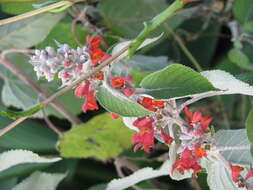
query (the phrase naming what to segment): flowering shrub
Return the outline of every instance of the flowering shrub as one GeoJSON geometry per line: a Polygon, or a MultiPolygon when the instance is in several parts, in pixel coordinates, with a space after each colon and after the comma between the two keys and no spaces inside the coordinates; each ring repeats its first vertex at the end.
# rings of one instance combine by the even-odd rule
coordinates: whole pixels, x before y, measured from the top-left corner
{"type": "MultiPolygon", "coordinates": [[[[0,21],[0,32],[4,33],[3,45],[0,44],[1,54],[0,58],[1,66],[0,72],[2,91],[0,107],[5,109],[0,116],[5,125],[0,131],[0,147],[2,151],[0,157],[0,188],[14,189],[54,189],[67,176],[66,183],[80,173],[83,168],[75,159],[80,158],[94,158],[98,161],[109,162],[113,161],[120,179],[89,188],[115,190],[140,187],[155,189],[179,188],[159,179],[155,182],[150,179],[162,176],[167,176],[174,180],[190,179],[192,187],[196,189],[206,188],[224,190],[253,189],[252,149],[253,137],[253,112],[251,108],[253,92],[251,55],[253,10],[246,8],[250,0],[240,1],[192,2],[196,0],[176,0],[168,4],[161,1],[149,2],[154,10],[158,9],[157,14],[149,15],[146,1],[131,1],[124,4],[136,3],[136,7],[131,7],[132,12],[137,20],[148,14],[142,31],[133,24],[116,27],[123,12],[119,12],[115,17],[110,14],[107,4],[115,8],[113,14],[121,9],[123,1],[98,1],[65,1],[22,4],[32,6],[34,17],[26,19],[26,14],[0,21]],[[232,41],[230,51],[224,50],[227,58],[217,63],[215,59],[220,59],[218,51],[223,47],[217,40],[232,41]],[[196,24],[193,18],[198,17],[197,13],[201,15],[210,15],[204,22],[199,18],[202,23],[195,33],[187,28],[196,24]],[[181,50],[179,52],[173,44],[167,49],[162,47],[171,35],[181,50]],[[60,174],[34,171],[51,166],[50,171],[72,171],[60,174]],[[161,167],[155,170],[149,167],[139,168],[145,165],[156,165],[162,162],[161,167]],[[223,30],[230,30],[229,40],[218,37],[224,35],[223,30]],[[170,61],[164,56],[149,56],[163,54],[164,50],[169,50],[170,61]],[[159,31],[157,37],[149,38],[153,31],[159,31]],[[212,32],[212,38],[200,39],[212,32]],[[58,122],[57,118],[66,119],[70,122],[58,122]],[[182,53],[185,55],[179,61],[176,57],[182,53]],[[21,28],[22,36],[17,33],[16,28],[21,28]],[[49,181],[46,186],[39,181],[49,181]],[[45,121],[36,120],[27,118],[39,118],[45,121]],[[14,128],[21,123],[22,127],[14,128]],[[31,175],[24,179],[25,174],[31,175]],[[61,33],[55,35],[55,30],[61,33]],[[53,135],[52,130],[58,135],[53,135]],[[206,179],[200,183],[202,178],[206,179]]],[[[20,14],[14,11],[15,4],[7,3],[2,6],[2,11],[9,14],[20,14]]],[[[129,14],[120,19],[130,21],[133,15],[129,14]]],[[[77,183],[73,180],[69,186],[63,183],[64,190],[77,183]]],[[[88,178],[92,178],[92,172],[88,172],[88,178]]]]}

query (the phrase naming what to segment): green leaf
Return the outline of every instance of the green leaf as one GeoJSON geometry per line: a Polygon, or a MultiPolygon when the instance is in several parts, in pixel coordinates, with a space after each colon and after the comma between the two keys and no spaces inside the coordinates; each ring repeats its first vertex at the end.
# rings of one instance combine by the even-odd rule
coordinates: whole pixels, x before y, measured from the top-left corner
{"type": "Polygon", "coordinates": [[[1,6],[2,11],[9,14],[13,14],[16,15],[21,14],[34,10],[33,5],[32,7],[32,3],[26,2],[20,2],[18,3],[12,2],[10,3],[2,3],[1,6]]]}
{"type": "Polygon", "coordinates": [[[215,139],[217,144],[215,145],[218,147],[231,147],[240,146],[244,146],[247,148],[240,150],[230,150],[222,151],[221,153],[225,158],[225,159],[234,164],[236,164],[241,165],[239,164],[246,165],[253,164],[253,157],[251,156],[250,149],[250,143],[247,137],[246,130],[244,129],[241,129],[237,130],[219,130],[216,134],[215,132],[214,137],[215,139]]]}
{"type": "Polygon", "coordinates": [[[61,180],[62,181],[66,176],[66,174],[54,173],[55,174],[49,173],[39,172],[35,172],[30,176],[25,179],[20,183],[15,186],[12,190],[56,190],[57,187],[61,180]]]}
{"type": "Polygon", "coordinates": [[[0,50],[2,50],[10,48],[28,48],[33,46],[43,41],[47,36],[51,30],[65,15],[65,13],[61,12],[63,13],[52,14],[48,13],[35,16],[19,21],[11,23],[6,25],[0,26],[0,44],[1,42],[0,50]]]}
{"type": "Polygon", "coordinates": [[[0,181],[10,177],[19,176],[41,168],[47,167],[51,164],[60,160],[62,159],[60,158],[44,158],[30,151],[22,150],[11,150],[0,154],[0,160],[1,164],[0,169],[0,181]]]}
{"type": "Polygon", "coordinates": [[[148,115],[154,113],[146,109],[142,106],[136,102],[130,99],[121,93],[104,83],[104,84],[97,88],[96,97],[99,102],[107,111],[115,113],[125,117],[143,116],[148,115]]]}
{"type": "Polygon", "coordinates": [[[172,64],[164,69],[153,73],[144,78],[140,84],[143,89],[144,87],[144,93],[148,94],[152,96],[157,99],[167,99],[177,97],[201,93],[216,90],[208,80],[200,74],[196,72],[190,68],[179,64],[172,64]]]}
{"type": "Polygon", "coordinates": [[[59,147],[60,152],[62,157],[73,158],[83,158],[94,157],[97,159],[105,161],[110,158],[113,158],[117,156],[126,149],[130,148],[131,144],[131,137],[134,133],[126,127],[124,125],[121,119],[114,120],[110,118],[107,113],[98,116],[89,121],[83,125],[78,126],[74,127],[69,131],[64,134],[60,142],[59,147]]]}
{"type": "Polygon", "coordinates": [[[247,136],[250,142],[253,144],[253,109],[251,109],[251,110],[247,117],[246,124],[245,122],[246,126],[247,136]]]}
{"type": "Polygon", "coordinates": [[[17,180],[19,179],[15,178],[11,178],[13,179],[4,180],[6,181],[1,181],[0,185],[0,189],[7,190],[12,190],[13,187],[17,184],[17,180]]]}
{"type": "MultiPolygon", "coordinates": [[[[24,149],[33,151],[39,153],[52,153],[56,152],[56,148],[55,147],[57,140],[57,135],[45,125],[36,122],[31,120],[28,120],[23,122],[18,126],[0,138],[0,148],[1,150],[14,149],[24,149]]],[[[0,129],[4,128],[5,127],[13,121],[7,118],[2,117],[0,116],[1,123],[0,124],[0,129]]]]}
{"type": "Polygon", "coordinates": [[[245,53],[244,55],[244,52],[239,49],[235,48],[234,48],[229,51],[228,56],[232,63],[236,64],[238,66],[243,69],[251,71],[253,70],[253,65],[251,64],[249,59],[245,53]]]}
{"type": "MultiPolygon", "coordinates": [[[[69,46],[74,48],[74,47],[78,46],[77,42],[74,39],[71,29],[71,23],[66,23],[60,22],[62,23],[58,23],[51,31],[45,40],[41,43],[36,46],[37,49],[42,49],[46,47],[46,46],[57,47],[55,40],[63,44],[64,43],[68,44],[69,46]]],[[[76,27],[77,38],[78,38],[80,42],[84,43],[85,41],[85,37],[88,33],[88,32],[83,30],[81,26],[81,25],[78,24],[76,27]]]]}
{"type": "MultiPolygon", "coordinates": [[[[22,81],[12,73],[4,67],[5,66],[0,65],[0,72],[4,77],[4,85],[2,91],[2,102],[7,106],[13,106],[24,110],[28,110],[36,105],[40,102],[40,96],[37,92],[22,81]]],[[[28,57],[20,54],[10,54],[7,58],[27,75],[36,82],[37,79],[33,70],[33,66],[28,63],[28,57]]],[[[61,103],[62,103],[67,110],[73,114],[77,114],[81,112],[81,107],[83,100],[74,97],[71,91],[56,99],[61,103]]],[[[58,89],[60,85],[56,82],[52,82],[48,83],[46,80],[41,80],[37,82],[40,86],[42,88],[50,94],[55,93],[58,89]]],[[[44,108],[47,114],[62,117],[62,115],[57,112],[53,107],[49,105],[44,108]]],[[[34,115],[34,117],[41,117],[43,116],[42,112],[39,112],[34,115]]]]}
{"type": "Polygon", "coordinates": [[[252,35],[253,33],[253,21],[252,21],[250,22],[249,22],[245,24],[244,23],[243,30],[243,31],[252,35]]]}
{"type": "Polygon", "coordinates": [[[236,19],[243,24],[245,23],[253,20],[253,13],[252,8],[253,10],[253,5],[251,0],[244,0],[238,1],[236,0],[233,4],[233,12],[236,19]]]}
{"type": "MultiPolygon", "coordinates": [[[[104,23],[112,30],[121,35],[127,38],[135,38],[138,34],[143,28],[143,22],[149,20],[156,15],[163,11],[168,5],[165,0],[127,0],[129,1],[121,0],[108,0],[104,1],[100,1],[98,7],[104,19],[104,23]]],[[[176,17],[171,19],[167,22],[173,29],[177,27],[185,20],[191,16],[194,11],[193,9],[189,9],[178,12],[176,17]]],[[[163,26],[160,26],[153,34],[155,36],[160,34],[167,29],[163,26]]]]}
{"type": "Polygon", "coordinates": [[[216,161],[214,162],[206,160],[205,159],[206,168],[208,176],[207,178],[207,182],[209,186],[210,190],[238,190],[238,189],[234,183],[233,183],[230,171],[226,170],[228,169],[224,167],[224,164],[216,161]]]}

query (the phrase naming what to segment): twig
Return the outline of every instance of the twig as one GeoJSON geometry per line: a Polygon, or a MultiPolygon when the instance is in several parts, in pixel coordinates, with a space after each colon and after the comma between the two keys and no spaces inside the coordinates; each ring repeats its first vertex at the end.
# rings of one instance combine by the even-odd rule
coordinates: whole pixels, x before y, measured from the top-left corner
{"type": "MultiPolygon", "coordinates": [[[[99,65],[91,71],[86,74],[82,77],[68,86],[49,97],[40,104],[40,105],[45,106],[52,102],[57,98],[60,96],[61,96],[70,90],[72,90],[72,89],[83,81],[86,80],[96,73],[100,71],[110,63],[120,56],[121,55],[128,50],[130,45],[127,45],[119,51],[113,56],[108,59],[99,65]]],[[[19,119],[15,121],[11,124],[13,128],[20,123],[28,118],[27,115],[26,117],[22,117],[19,119]],[[18,121],[20,122],[17,122],[18,121]]],[[[1,133],[0,136],[1,136],[8,132],[9,130],[8,131],[1,133]]]]}
{"type": "MultiPolygon", "coordinates": [[[[34,51],[30,50],[23,50],[9,49],[11,50],[6,50],[1,53],[0,59],[0,63],[9,70],[13,73],[20,79],[26,83],[28,85],[34,89],[40,94],[41,94],[42,98],[46,99],[49,96],[45,90],[43,89],[27,76],[26,77],[25,73],[9,61],[10,60],[5,59],[5,56],[9,53],[19,52],[20,53],[31,53],[34,51]]],[[[57,101],[56,100],[52,102],[51,101],[51,105],[60,113],[72,123],[72,124],[77,125],[81,123],[81,122],[78,118],[73,115],[62,105],[57,101]]]]}
{"type": "Polygon", "coordinates": [[[44,119],[50,129],[51,129],[57,134],[60,136],[64,135],[63,134],[50,120],[48,117],[45,112],[45,109],[42,109],[44,119]]]}
{"type": "Polygon", "coordinates": [[[226,146],[222,147],[222,146],[216,148],[215,150],[221,151],[236,150],[249,150],[251,147],[251,145],[243,145],[241,146],[228,146],[230,147],[226,146]]]}
{"type": "Polygon", "coordinates": [[[202,189],[199,184],[196,178],[197,177],[192,177],[191,179],[193,187],[196,189],[194,190],[202,190],[202,189]]]}
{"type": "Polygon", "coordinates": [[[23,117],[16,120],[12,123],[3,129],[0,130],[0,136],[4,135],[5,134],[14,128],[19,124],[28,118],[28,116],[24,117],[23,117]]]}
{"type": "MultiPolygon", "coordinates": [[[[39,9],[25,13],[20,15],[5,19],[1,21],[0,22],[0,26],[2,25],[9,24],[13,22],[14,22],[28,18],[42,13],[49,11],[53,9],[55,9],[63,6],[73,4],[71,3],[73,2],[67,1],[61,1],[53,4],[39,9]]],[[[79,2],[84,1],[82,0],[75,0],[73,3],[79,2]]]]}

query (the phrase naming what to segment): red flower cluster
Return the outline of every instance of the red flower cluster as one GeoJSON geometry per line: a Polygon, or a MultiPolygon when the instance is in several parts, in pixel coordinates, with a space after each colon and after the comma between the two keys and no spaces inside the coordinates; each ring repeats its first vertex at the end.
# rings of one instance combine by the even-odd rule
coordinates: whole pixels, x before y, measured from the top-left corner
{"type": "Polygon", "coordinates": [[[82,107],[82,111],[85,112],[88,110],[97,110],[99,109],[97,103],[96,104],[96,99],[94,95],[94,90],[91,90],[90,87],[90,82],[88,81],[85,82],[87,83],[79,85],[75,90],[75,95],[77,98],[81,98],[85,97],[85,99],[84,103],[82,107]]]}
{"type": "Polygon", "coordinates": [[[143,97],[142,99],[138,99],[138,101],[137,102],[147,109],[151,111],[155,111],[154,112],[158,110],[156,109],[160,109],[164,108],[165,101],[161,100],[157,100],[147,97],[143,97]]]}
{"type": "Polygon", "coordinates": [[[126,77],[114,77],[110,79],[111,86],[116,87],[114,88],[119,88],[122,92],[124,94],[127,96],[131,96],[134,92],[130,87],[131,86],[130,83],[132,83],[132,77],[130,76],[126,77]]]}
{"type": "Polygon", "coordinates": [[[195,135],[197,135],[198,136],[203,134],[204,133],[209,131],[209,124],[211,123],[212,119],[211,117],[207,116],[203,116],[201,112],[199,111],[193,113],[189,111],[188,107],[184,107],[184,111],[186,115],[188,124],[189,124],[190,128],[190,130],[193,130],[195,135]]]}
{"type": "Polygon", "coordinates": [[[189,148],[184,149],[184,150],[181,155],[181,158],[173,164],[172,170],[172,174],[176,168],[180,174],[184,174],[184,171],[192,169],[193,171],[193,177],[195,177],[197,173],[202,171],[202,167],[200,166],[198,162],[200,158],[205,157],[207,156],[205,150],[205,149],[199,147],[201,146],[197,144],[196,143],[195,148],[193,151],[188,149],[189,148]]]}
{"type": "Polygon", "coordinates": [[[133,122],[133,125],[139,129],[141,130],[133,136],[132,141],[133,144],[137,143],[134,148],[134,152],[136,152],[138,148],[142,147],[146,152],[150,152],[150,148],[154,147],[154,132],[152,124],[153,124],[154,120],[150,118],[146,117],[142,118],[139,118],[133,122]]]}
{"type": "Polygon", "coordinates": [[[100,46],[102,42],[102,38],[98,37],[91,38],[88,34],[86,37],[86,40],[88,44],[88,51],[91,57],[91,58],[93,65],[93,66],[97,66],[101,60],[101,62],[102,62],[109,58],[111,56],[102,51],[99,47],[100,46]]]}
{"type": "Polygon", "coordinates": [[[250,169],[246,175],[244,179],[242,175],[241,177],[241,173],[244,169],[245,168],[235,165],[230,165],[232,180],[237,184],[239,188],[242,187],[248,186],[245,184],[247,184],[247,180],[253,177],[253,170],[251,167],[250,169]]]}

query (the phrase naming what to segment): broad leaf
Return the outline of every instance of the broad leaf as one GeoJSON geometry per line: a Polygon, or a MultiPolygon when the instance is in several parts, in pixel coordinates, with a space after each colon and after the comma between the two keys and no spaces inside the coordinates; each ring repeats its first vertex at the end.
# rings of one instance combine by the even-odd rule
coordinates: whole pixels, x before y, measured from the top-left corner
{"type": "Polygon", "coordinates": [[[246,126],[247,136],[250,142],[253,144],[253,109],[251,109],[250,113],[248,115],[246,122],[246,126]]]}
{"type": "Polygon", "coordinates": [[[58,23],[58,21],[64,17],[65,13],[59,13],[55,14],[45,13],[47,14],[42,14],[35,16],[19,21],[11,23],[6,25],[0,26],[0,50],[2,50],[10,48],[28,48],[33,46],[43,41],[49,33],[52,28],[58,23]]]}
{"type": "Polygon", "coordinates": [[[38,155],[30,151],[22,150],[11,150],[0,154],[0,164],[1,162],[0,169],[0,180],[7,179],[5,178],[12,177],[22,175],[28,173],[37,169],[46,167],[53,163],[58,161],[62,159],[60,158],[47,158],[41,157],[38,155]]]}
{"type": "Polygon", "coordinates": [[[81,158],[94,157],[97,159],[105,161],[110,158],[113,158],[117,156],[126,149],[130,148],[131,144],[131,137],[133,134],[133,132],[126,128],[123,123],[121,119],[114,120],[110,118],[108,114],[106,113],[94,118],[83,125],[74,127],[69,131],[65,133],[60,142],[59,147],[60,152],[62,157],[75,158],[81,158]]]}
{"type": "Polygon", "coordinates": [[[33,4],[28,2],[24,2],[18,3],[12,2],[10,3],[2,3],[1,6],[2,11],[6,12],[5,13],[17,15],[18,14],[22,14],[28,12],[35,9],[34,8],[32,5],[33,4]]]}
{"type": "MultiPolygon", "coordinates": [[[[39,153],[52,153],[56,152],[56,148],[55,147],[57,140],[57,135],[45,125],[39,123],[31,120],[27,120],[22,123],[17,127],[7,133],[0,138],[0,148],[1,150],[14,149],[24,149],[33,151],[39,153]]],[[[1,129],[5,127],[9,124],[13,122],[13,121],[5,117],[0,117],[1,122],[0,126],[0,130],[1,129]]]]}
{"type": "Polygon", "coordinates": [[[219,149],[219,147],[224,147],[225,149],[230,147],[246,147],[241,149],[229,150],[221,151],[221,154],[230,162],[235,164],[246,165],[253,164],[253,157],[251,156],[250,149],[250,143],[247,137],[246,130],[244,129],[241,129],[237,130],[221,130],[216,133],[215,133],[214,137],[216,141],[216,145],[219,149]]]}
{"type": "Polygon", "coordinates": [[[99,102],[107,111],[119,114],[119,115],[127,117],[142,116],[148,115],[154,113],[146,109],[136,102],[130,99],[121,93],[104,83],[104,84],[100,86],[97,90],[96,97],[99,102]]]}
{"type": "Polygon", "coordinates": [[[66,174],[59,174],[53,173],[55,174],[49,173],[39,172],[35,172],[13,188],[12,190],[56,190],[57,187],[61,180],[62,181],[66,176],[66,174]]]}
{"type": "Polygon", "coordinates": [[[144,78],[140,85],[144,89],[143,93],[148,94],[152,96],[157,99],[167,99],[171,98],[184,96],[212,91],[216,90],[208,80],[200,74],[196,72],[190,68],[179,64],[172,64],[164,69],[153,73],[144,78]]]}

